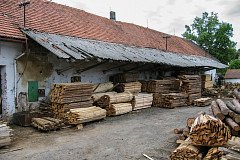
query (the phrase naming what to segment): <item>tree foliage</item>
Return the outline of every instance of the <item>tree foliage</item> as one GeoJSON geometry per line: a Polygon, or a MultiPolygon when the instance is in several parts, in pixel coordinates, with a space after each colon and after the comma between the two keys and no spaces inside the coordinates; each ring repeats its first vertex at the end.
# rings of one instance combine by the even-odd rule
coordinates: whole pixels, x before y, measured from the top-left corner
{"type": "Polygon", "coordinates": [[[198,45],[206,51],[221,61],[221,62],[226,64],[232,60],[237,58],[236,49],[236,43],[231,40],[233,36],[233,28],[231,24],[225,22],[221,22],[219,21],[217,13],[215,13],[211,12],[210,16],[207,12],[203,12],[201,19],[200,17],[196,17],[193,22],[190,26],[186,25],[185,27],[186,29],[185,33],[182,34],[185,38],[192,41],[196,44],[198,45]]]}
{"type": "Polygon", "coordinates": [[[240,59],[236,59],[231,61],[230,60],[229,69],[240,69],[240,59]]]}

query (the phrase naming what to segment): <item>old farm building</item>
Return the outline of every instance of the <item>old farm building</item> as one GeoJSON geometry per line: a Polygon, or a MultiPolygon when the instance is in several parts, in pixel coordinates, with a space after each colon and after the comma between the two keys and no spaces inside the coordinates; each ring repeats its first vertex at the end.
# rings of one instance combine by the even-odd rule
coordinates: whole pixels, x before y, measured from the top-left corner
{"type": "Polygon", "coordinates": [[[24,6],[19,7],[19,0],[0,0],[0,63],[1,79],[0,83],[1,87],[0,91],[1,97],[1,115],[11,115],[15,112],[25,110],[34,105],[43,97],[48,95],[53,83],[80,81],[83,82],[100,83],[109,81],[109,77],[116,73],[139,72],[139,80],[158,79],[164,76],[175,76],[182,72],[189,73],[198,73],[217,68],[224,68],[226,67],[196,45],[182,38],[160,32],[133,24],[118,21],[113,18],[108,19],[77,9],[44,0],[31,0],[31,3],[25,6],[26,11],[24,20],[23,10],[24,6]]]}

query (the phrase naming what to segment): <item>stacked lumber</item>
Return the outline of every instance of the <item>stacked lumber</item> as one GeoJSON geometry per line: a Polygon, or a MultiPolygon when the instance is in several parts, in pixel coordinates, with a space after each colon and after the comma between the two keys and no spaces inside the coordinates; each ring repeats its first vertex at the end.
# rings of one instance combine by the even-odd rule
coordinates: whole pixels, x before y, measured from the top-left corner
{"type": "Polygon", "coordinates": [[[230,90],[239,89],[240,87],[240,83],[230,83],[228,82],[224,84],[225,88],[225,89],[230,90]]]}
{"type": "Polygon", "coordinates": [[[61,83],[57,84],[54,84],[51,93],[51,97],[52,109],[54,116],[54,118],[61,119],[63,119],[65,115],[65,113],[71,109],[76,108],[81,108],[90,107],[94,104],[93,103],[91,96],[93,92],[93,89],[94,85],[89,83],[61,83]]]}
{"type": "Polygon", "coordinates": [[[194,102],[194,106],[202,107],[207,106],[208,106],[212,103],[211,102],[212,99],[208,97],[207,98],[203,98],[195,99],[194,102]]]}
{"type": "Polygon", "coordinates": [[[188,98],[188,104],[190,105],[194,103],[192,102],[196,99],[202,98],[201,97],[201,80],[200,76],[196,75],[183,75],[178,77],[180,78],[180,79],[182,83],[180,90],[183,92],[187,93],[189,97],[188,98]]]}
{"type": "Polygon", "coordinates": [[[205,75],[201,75],[202,85],[202,89],[211,88],[213,88],[213,85],[214,83],[212,79],[211,75],[207,74],[205,75]]]}
{"type": "Polygon", "coordinates": [[[93,106],[92,107],[84,108],[80,108],[70,109],[70,111],[65,115],[65,119],[68,123],[69,124],[80,124],[84,123],[98,120],[102,119],[106,117],[106,110],[99,107],[93,106]]]}
{"type": "Polygon", "coordinates": [[[147,92],[152,93],[164,93],[177,92],[179,90],[179,86],[180,84],[179,80],[175,79],[168,79],[164,80],[150,80],[148,83],[147,92]]]}
{"type": "Polygon", "coordinates": [[[142,84],[141,87],[141,92],[147,92],[148,85],[148,81],[144,80],[140,80],[138,81],[142,84]]]}
{"type": "Polygon", "coordinates": [[[152,106],[155,107],[162,107],[163,105],[163,97],[161,93],[154,93],[153,96],[153,102],[152,106]]]}
{"type": "Polygon", "coordinates": [[[47,117],[43,117],[41,118],[32,118],[32,126],[40,130],[44,131],[48,131],[55,130],[59,129],[64,126],[64,125],[63,121],[58,119],[47,117]]]}
{"type": "MultiPolygon", "coordinates": [[[[203,157],[203,153],[202,155],[200,147],[197,147],[190,144],[185,144],[183,143],[178,146],[180,147],[178,147],[171,153],[170,158],[172,160],[181,160],[185,159],[188,160],[192,159],[193,160],[201,160],[203,157]]],[[[186,141],[188,141],[187,139],[186,141]]]]}
{"type": "Polygon", "coordinates": [[[145,93],[139,93],[139,94],[134,96],[133,99],[132,104],[133,110],[137,110],[145,108],[148,108],[152,106],[153,96],[153,94],[145,93]]]}
{"type": "Polygon", "coordinates": [[[137,73],[121,73],[111,76],[110,77],[110,81],[114,83],[114,84],[119,83],[133,82],[138,81],[139,77],[139,74],[137,73]]]}
{"type": "Polygon", "coordinates": [[[231,134],[229,128],[220,120],[208,115],[201,114],[199,117],[197,117],[191,127],[190,134],[189,132],[189,137],[191,141],[191,143],[195,145],[206,146],[220,146],[225,145],[230,138],[231,138],[231,134]]]}
{"type": "Polygon", "coordinates": [[[40,112],[47,115],[51,115],[52,114],[51,101],[49,97],[46,97],[40,101],[39,104],[39,108],[40,112]]]}
{"type": "Polygon", "coordinates": [[[188,95],[184,93],[170,93],[168,94],[162,94],[162,106],[160,107],[169,108],[173,108],[178,107],[185,106],[187,105],[188,95]]]}
{"type": "Polygon", "coordinates": [[[118,103],[116,104],[112,104],[108,107],[106,108],[107,112],[107,116],[115,116],[124,114],[132,111],[132,104],[130,103],[118,103]]]}
{"type": "Polygon", "coordinates": [[[5,123],[0,121],[0,148],[5,146],[9,146],[11,144],[12,138],[12,134],[13,130],[5,123]]]}
{"type": "Polygon", "coordinates": [[[96,93],[101,93],[111,91],[113,88],[114,87],[112,82],[106,82],[108,83],[104,83],[94,84],[93,88],[94,88],[93,92],[96,93]]]}
{"type": "Polygon", "coordinates": [[[141,85],[143,85],[139,82],[129,82],[127,83],[121,83],[117,85],[117,86],[113,89],[119,93],[124,92],[130,92],[134,94],[139,94],[137,93],[141,92],[141,85]]]}

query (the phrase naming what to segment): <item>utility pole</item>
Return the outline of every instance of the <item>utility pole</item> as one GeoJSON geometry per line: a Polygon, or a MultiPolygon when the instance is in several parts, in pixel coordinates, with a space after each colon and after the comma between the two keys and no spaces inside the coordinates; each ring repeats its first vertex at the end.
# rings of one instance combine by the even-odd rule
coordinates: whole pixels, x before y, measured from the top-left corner
{"type": "Polygon", "coordinates": [[[168,38],[171,38],[171,36],[164,36],[162,37],[166,39],[166,52],[168,48],[168,38]]]}
{"type": "Polygon", "coordinates": [[[24,23],[23,21],[24,25],[23,25],[25,29],[26,25],[26,6],[30,4],[30,1],[27,1],[26,0],[22,1],[19,5],[20,9],[21,8],[23,7],[24,11],[24,23]]]}

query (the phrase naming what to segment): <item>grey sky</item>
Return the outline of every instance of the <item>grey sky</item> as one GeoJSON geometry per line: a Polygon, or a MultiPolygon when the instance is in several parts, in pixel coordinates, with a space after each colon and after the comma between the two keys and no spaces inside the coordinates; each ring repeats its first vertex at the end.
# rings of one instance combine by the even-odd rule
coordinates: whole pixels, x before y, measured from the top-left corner
{"type": "Polygon", "coordinates": [[[237,48],[240,48],[240,0],[119,0],[121,1],[113,0],[52,0],[52,1],[63,4],[73,7],[81,9],[94,14],[109,18],[109,13],[110,9],[116,12],[116,16],[118,21],[122,21],[132,23],[143,26],[147,27],[147,23],[149,28],[153,29],[170,34],[174,34],[180,36],[185,30],[184,26],[191,24],[196,16],[200,16],[204,11],[210,12],[212,11],[218,13],[219,19],[225,22],[232,23],[234,30],[234,41],[238,42],[237,48]]]}

